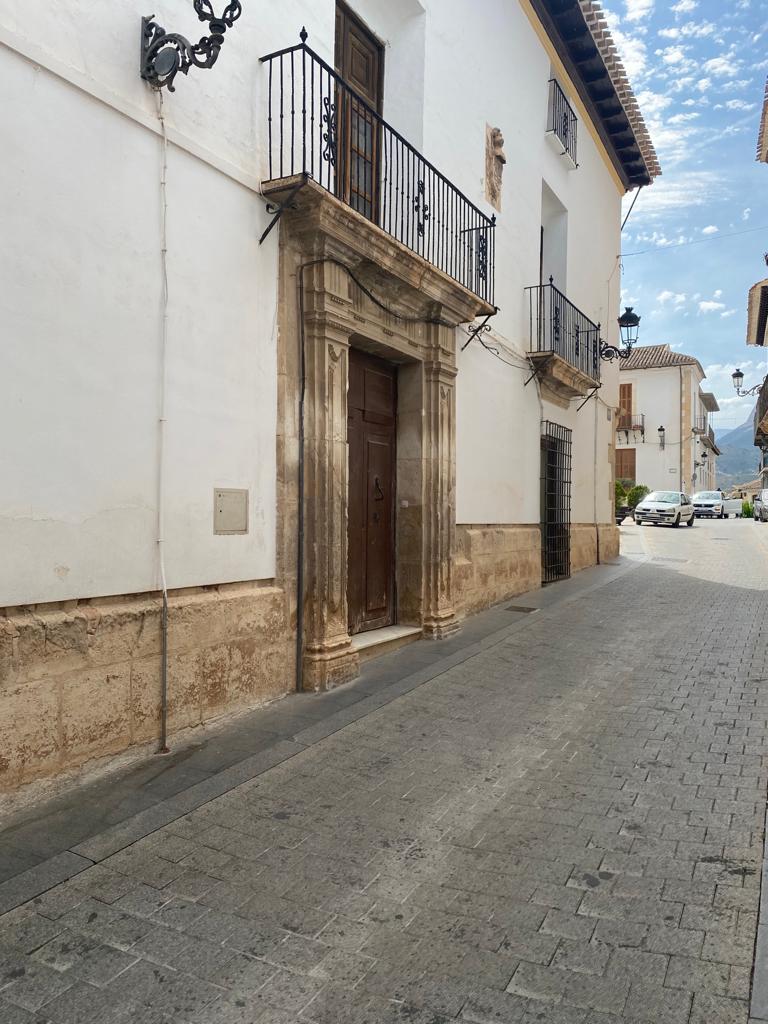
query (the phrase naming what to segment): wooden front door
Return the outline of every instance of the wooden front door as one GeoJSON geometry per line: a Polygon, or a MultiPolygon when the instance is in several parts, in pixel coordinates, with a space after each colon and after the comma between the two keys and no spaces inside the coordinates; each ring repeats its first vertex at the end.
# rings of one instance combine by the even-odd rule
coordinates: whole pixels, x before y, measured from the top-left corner
{"type": "MultiPolygon", "coordinates": [[[[380,142],[380,131],[378,122],[369,109],[349,93],[340,88],[337,92],[337,105],[340,143],[339,151],[338,186],[340,198],[373,222],[378,219],[378,153],[380,142]]],[[[375,38],[344,4],[338,3],[336,9],[335,63],[337,71],[342,78],[376,113],[380,113],[383,63],[383,49],[375,38]]]]}
{"type": "Polygon", "coordinates": [[[396,369],[390,363],[350,348],[348,405],[349,479],[348,539],[348,583],[347,587],[350,635],[394,623],[394,533],[395,487],[396,389],[396,369]]]}
{"type": "Polygon", "coordinates": [[[624,449],[616,449],[616,479],[628,480],[634,483],[636,480],[636,448],[626,448],[624,449]]]}

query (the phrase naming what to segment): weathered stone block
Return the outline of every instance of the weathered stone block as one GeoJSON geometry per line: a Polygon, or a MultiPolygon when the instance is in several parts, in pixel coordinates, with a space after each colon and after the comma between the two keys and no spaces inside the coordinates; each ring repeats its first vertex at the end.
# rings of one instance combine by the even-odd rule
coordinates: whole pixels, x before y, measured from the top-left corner
{"type": "Polygon", "coordinates": [[[11,788],[23,781],[54,771],[59,760],[60,743],[59,732],[60,712],[58,683],[43,680],[18,684],[0,691],[0,790],[11,788]]]}
{"type": "Polygon", "coordinates": [[[122,750],[129,746],[131,735],[131,674],[129,661],[104,668],[100,667],[66,676],[61,681],[62,764],[79,763],[86,759],[122,750]]]}

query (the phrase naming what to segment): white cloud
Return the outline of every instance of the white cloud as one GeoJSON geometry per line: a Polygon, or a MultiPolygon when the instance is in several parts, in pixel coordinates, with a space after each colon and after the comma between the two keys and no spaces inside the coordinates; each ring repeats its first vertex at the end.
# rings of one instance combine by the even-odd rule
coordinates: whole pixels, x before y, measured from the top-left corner
{"type": "Polygon", "coordinates": [[[718,312],[725,309],[725,303],[708,300],[699,301],[698,308],[700,313],[709,314],[707,313],[718,312]]]}
{"type": "Polygon", "coordinates": [[[711,79],[705,77],[700,79],[696,86],[699,91],[704,92],[711,87],[711,79]]]}
{"type": "Polygon", "coordinates": [[[688,171],[683,175],[663,176],[655,181],[652,187],[644,189],[637,201],[633,214],[633,223],[641,227],[650,220],[654,221],[693,207],[709,206],[716,201],[728,198],[728,190],[725,182],[716,171],[688,171]]]}
{"type": "Polygon", "coordinates": [[[740,99],[726,100],[725,107],[730,110],[750,111],[756,108],[757,104],[753,103],[749,103],[740,99]]]}
{"type": "Polygon", "coordinates": [[[640,21],[647,17],[653,12],[654,0],[625,0],[626,12],[626,19],[629,21],[640,21]]]}
{"type": "Polygon", "coordinates": [[[745,208],[742,213],[742,220],[744,221],[748,221],[750,217],[751,212],[751,208],[745,208]]]}
{"type": "Polygon", "coordinates": [[[655,51],[655,55],[660,56],[663,62],[668,65],[672,65],[676,66],[687,62],[686,52],[686,48],[681,46],[671,46],[663,49],[659,49],[655,51]]]}
{"type": "Polygon", "coordinates": [[[701,233],[704,235],[711,235],[716,234],[719,230],[717,226],[713,225],[708,225],[703,228],[701,233]]]}
{"type": "Polygon", "coordinates": [[[736,313],[736,309],[729,309],[724,311],[720,314],[722,318],[727,318],[732,316],[736,313]]]}
{"type": "Polygon", "coordinates": [[[671,116],[667,120],[667,124],[678,125],[688,123],[699,118],[700,114],[696,112],[690,112],[686,113],[682,113],[671,116]]]}
{"type": "Polygon", "coordinates": [[[714,293],[714,298],[717,299],[721,298],[722,294],[722,289],[717,289],[714,293]]]}
{"type": "Polygon", "coordinates": [[[677,40],[683,38],[701,38],[713,35],[716,31],[716,27],[714,23],[710,22],[694,22],[690,21],[678,26],[666,28],[659,30],[658,35],[662,38],[677,40]]]}
{"type": "Polygon", "coordinates": [[[679,307],[685,302],[686,298],[685,293],[676,293],[669,290],[663,290],[656,296],[656,300],[661,304],[665,304],[668,302],[672,302],[674,306],[679,307]]]}
{"type": "Polygon", "coordinates": [[[726,55],[722,55],[706,61],[703,66],[705,71],[716,76],[729,77],[734,76],[740,66],[739,62],[733,57],[726,55]]]}
{"type": "Polygon", "coordinates": [[[676,14],[681,14],[690,13],[696,9],[697,5],[697,0],[677,0],[679,1],[670,8],[676,14]]]}

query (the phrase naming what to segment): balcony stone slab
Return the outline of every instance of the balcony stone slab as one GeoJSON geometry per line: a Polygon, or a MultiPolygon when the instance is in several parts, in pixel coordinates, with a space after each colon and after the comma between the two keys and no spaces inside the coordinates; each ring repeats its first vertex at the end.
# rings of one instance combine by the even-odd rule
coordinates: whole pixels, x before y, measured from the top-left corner
{"type": "Polygon", "coordinates": [[[528,357],[536,371],[543,397],[566,409],[572,399],[585,396],[595,388],[599,386],[599,382],[571,364],[557,353],[550,352],[528,351],[528,357]]]}

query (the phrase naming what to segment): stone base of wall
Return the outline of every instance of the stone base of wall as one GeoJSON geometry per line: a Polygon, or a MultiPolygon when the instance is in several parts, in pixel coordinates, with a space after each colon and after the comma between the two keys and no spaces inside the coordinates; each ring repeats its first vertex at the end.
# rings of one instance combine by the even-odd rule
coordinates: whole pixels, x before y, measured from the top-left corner
{"type": "MultiPolygon", "coordinates": [[[[161,603],[157,595],[135,595],[8,610],[0,615],[0,793],[30,781],[76,768],[93,759],[118,753],[159,738],[161,698],[161,603]]],[[[294,686],[295,647],[283,589],[266,584],[246,583],[175,592],[169,596],[168,735],[238,710],[253,707],[289,692],[294,686]]]]}
{"type": "Polygon", "coordinates": [[[462,525],[457,525],[457,556],[454,567],[454,580],[457,610],[464,616],[479,611],[503,600],[541,587],[541,564],[540,531],[538,525],[462,525]]]}
{"type": "MultiPolygon", "coordinates": [[[[571,572],[574,573],[580,570],[597,564],[597,533],[594,524],[571,524],[571,572]]],[[[619,553],[619,528],[612,524],[598,524],[600,551],[600,559],[601,563],[617,558],[619,553]]]]}

